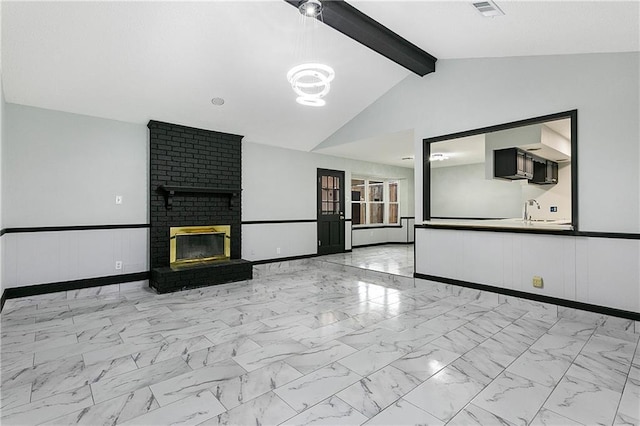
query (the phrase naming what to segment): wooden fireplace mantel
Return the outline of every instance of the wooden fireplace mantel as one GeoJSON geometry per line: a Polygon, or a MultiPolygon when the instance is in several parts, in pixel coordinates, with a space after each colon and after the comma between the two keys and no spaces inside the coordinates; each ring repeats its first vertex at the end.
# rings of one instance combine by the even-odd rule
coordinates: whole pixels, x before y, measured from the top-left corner
{"type": "Polygon", "coordinates": [[[240,195],[242,190],[239,188],[232,189],[226,188],[193,186],[159,185],[158,190],[164,194],[165,200],[165,205],[166,209],[170,210],[172,209],[173,197],[177,194],[195,194],[224,195],[229,197],[229,209],[233,209],[236,204],[236,202],[240,195]]]}

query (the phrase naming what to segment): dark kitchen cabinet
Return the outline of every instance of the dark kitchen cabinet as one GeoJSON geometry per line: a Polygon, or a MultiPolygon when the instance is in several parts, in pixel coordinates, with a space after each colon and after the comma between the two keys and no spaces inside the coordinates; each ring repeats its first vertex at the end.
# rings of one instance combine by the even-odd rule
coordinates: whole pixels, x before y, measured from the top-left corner
{"type": "Polygon", "coordinates": [[[532,179],[531,178],[531,183],[543,185],[548,184],[558,184],[558,163],[550,160],[539,159],[534,161],[534,175],[532,179]]]}
{"type": "Polygon", "coordinates": [[[513,180],[518,179],[533,179],[534,173],[534,157],[526,151],[516,148],[505,148],[507,149],[494,150],[494,177],[513,180]]]}

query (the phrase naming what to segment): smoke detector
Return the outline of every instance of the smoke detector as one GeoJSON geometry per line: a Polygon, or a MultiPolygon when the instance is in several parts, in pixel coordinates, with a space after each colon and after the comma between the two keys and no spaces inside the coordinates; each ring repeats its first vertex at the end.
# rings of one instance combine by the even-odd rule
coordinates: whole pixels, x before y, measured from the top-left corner
{"type": "Polygon", "coordinates": [[[501,16],[505,14],[494,2],[490,0],[485,0],[487,1],[473,2],[472,4],[476,9],[480,13],[485,17],[490,17],[501,16]]]}

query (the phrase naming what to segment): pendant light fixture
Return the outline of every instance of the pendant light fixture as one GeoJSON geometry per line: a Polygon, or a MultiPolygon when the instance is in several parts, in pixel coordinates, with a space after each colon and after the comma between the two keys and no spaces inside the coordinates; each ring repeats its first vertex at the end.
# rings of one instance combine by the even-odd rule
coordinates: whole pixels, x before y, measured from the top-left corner
{"type": "MultiPolygon", "coordinates": [[[[290,69],[287,74],[287,78],[297,96],[296,101],[301,105],[318,107],[327,104],[323,98],[330,92],[330,82],[335,78],[335,72],[330,66],[316,62],[308,62],[296,66],[290,69]]],[[[316,18],[321,19],[321,15],[323,6],[320,0],[302,0],[299,5],[298,9],[305,20],[310,19],[316,23],[316,18]]],[[[303,52],[303,54],[310,54],[313,52],[303,52]]]]}

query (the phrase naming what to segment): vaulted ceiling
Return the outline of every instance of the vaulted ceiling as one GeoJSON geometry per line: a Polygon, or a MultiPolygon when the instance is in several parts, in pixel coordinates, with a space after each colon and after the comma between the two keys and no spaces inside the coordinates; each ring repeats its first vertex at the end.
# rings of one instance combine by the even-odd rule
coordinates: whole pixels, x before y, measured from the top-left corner
{"type": "MultiPolygon", "coordinates": [[[[299,106],[286,78],[287,69],[306,59],[300,46],[305,26],[298,11],[282,0],[258,1],[233,1],[161,2],[121,2],[103,1],[81,2],[2,2],[2,80],[7,102],[138,123],[153,119],[244,135],[246,141],[310,151],[411,73],[407,70],[327,26],[319,25],[312,31],[316,42],[314,56],[335,68],[336,75],[324,108],[299,106]],[[226,100],[222,107],[211,104],[214,96],[226,100]]],[[[506,16],[484,19],[468,1],[367,1],[351,0],[350,4],[437,58],[442,59],[639,51],[639,3],[603,1],[497,1],[506,16]]]]}

